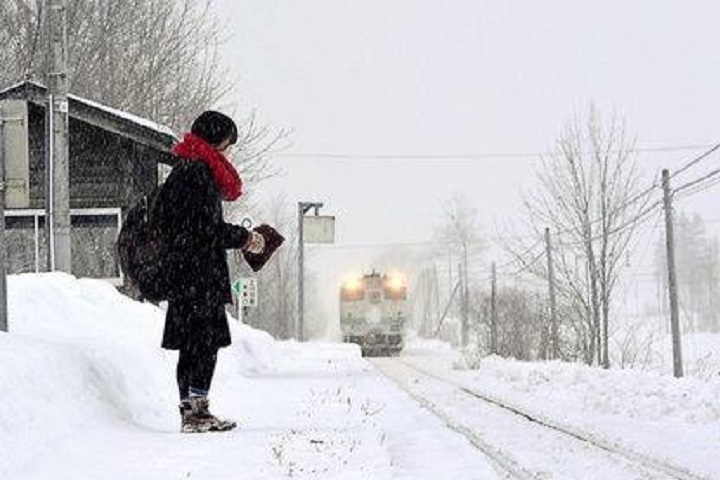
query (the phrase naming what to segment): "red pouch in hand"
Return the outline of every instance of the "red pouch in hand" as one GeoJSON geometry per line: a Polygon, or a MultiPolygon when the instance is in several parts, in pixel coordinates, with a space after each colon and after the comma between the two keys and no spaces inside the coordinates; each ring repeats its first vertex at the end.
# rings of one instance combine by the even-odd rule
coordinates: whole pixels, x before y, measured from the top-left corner
{"type": "Polygon", "coordinates": [[[255,272],[259,271],[267,263],[274,253],[282,244],[285,240],[283,236],[272,227],[266,224],[262,224],[252,230],[263,236],[265,243],[265,248],[261,253],[255,254],[245,251],[242,252],[245,260],[248,265],[255,272]]]}

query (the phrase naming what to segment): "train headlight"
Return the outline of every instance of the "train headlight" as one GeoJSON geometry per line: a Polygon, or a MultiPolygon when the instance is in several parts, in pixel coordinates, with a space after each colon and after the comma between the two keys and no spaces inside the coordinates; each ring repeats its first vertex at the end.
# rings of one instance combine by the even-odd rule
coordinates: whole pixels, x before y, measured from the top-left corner
{"type": "Polygon", "coordinates": [[[349,277],[342,283],[341,292],[341,300],[345,302],[356,301],[361,301],[364,297],[364,288],[363,284],[362,279],[355,277],[349,277]]]}
{"type": "Polygon", "coordinates": [[[356,278],[348,278],[343,284],[343,289],[349,292],[359,291],[362,287],[362,283],[360,279],[356,278]]]}
{"type": "Polygon", "coordinates": [[[383,279],[383,286],[385,298],[396,301],[402,300],[406,300],[407,290],[407,284],[406,280],[402,275],[392,274],[383,279]]]}
{"type": "Polygon", "coordinates": [[[394,290],[402,290],[405,286],[405,280],[402,276],[398,275],[393,275],[387,278],[387,288],[394,290]]]}

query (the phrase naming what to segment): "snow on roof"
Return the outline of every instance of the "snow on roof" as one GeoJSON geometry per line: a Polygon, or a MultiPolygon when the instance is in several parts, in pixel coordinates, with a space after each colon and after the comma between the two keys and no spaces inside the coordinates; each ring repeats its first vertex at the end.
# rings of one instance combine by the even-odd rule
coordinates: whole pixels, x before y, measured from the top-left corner
{"type": "Polygon", "coordinates": [[[173,137],[177,139],[178,137],[169,127],[124,111],[120,110],[71,94],[67,96],[73,100],[107,112],[113,115],[127,120],[153,130],[173,137]]]}
{"type": "Polygon", "coordinates": [[[0,91],[0,95],[18,88],[27,83],[34,84],[42,88],[45,88],[35,82],[29,81],[21,81],[23,82],[19,82],[1,90],[0,91]]]}
{"type": "MultiPolygon", "coordinates": [[[[108,113],[116,117],[121,118],[165,135],[169,135],[176,139],[180,138],[173,130],[166,126],[158,123],[121,110],[110,107],[105,105],[73,94],[69,94],[68,98],[74,101],[84,104],[88,106],[108,113]]],[[[26,80],[12,85],[4,89],[0,90],[0,95],[19,88],[24,85],[29,84],[41,89],[46,90],[45,86],[35,81],[30,80],[26,80]]]]}

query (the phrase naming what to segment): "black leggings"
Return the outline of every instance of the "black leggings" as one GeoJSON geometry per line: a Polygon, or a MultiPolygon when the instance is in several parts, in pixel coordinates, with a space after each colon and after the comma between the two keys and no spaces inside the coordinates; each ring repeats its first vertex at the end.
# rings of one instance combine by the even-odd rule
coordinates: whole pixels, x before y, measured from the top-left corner
{"type": "Polygon", "coordinates": [[[190,389],[207,392],[210,388],[217,360],[217,349],[208,349],[193,348],[189,350],[180,350],[178,359],[177,370],[177,381],[181,400],[186,399],[190,396],[190,389]]]}

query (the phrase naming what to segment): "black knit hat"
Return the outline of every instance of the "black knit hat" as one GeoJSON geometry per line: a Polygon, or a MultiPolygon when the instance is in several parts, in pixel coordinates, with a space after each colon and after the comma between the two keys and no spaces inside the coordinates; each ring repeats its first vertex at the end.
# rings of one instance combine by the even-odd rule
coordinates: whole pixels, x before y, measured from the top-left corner
{"type": "Polygon", "coordinates": [[[212,145],[218,145],[225,140],[229,140],[231,144],[237,143],[238,133],[237,127],[233,120],[225,114],[215,111],[205,111],[194,120],[191,129],[191,133],[203,139],[212,145]]]}

